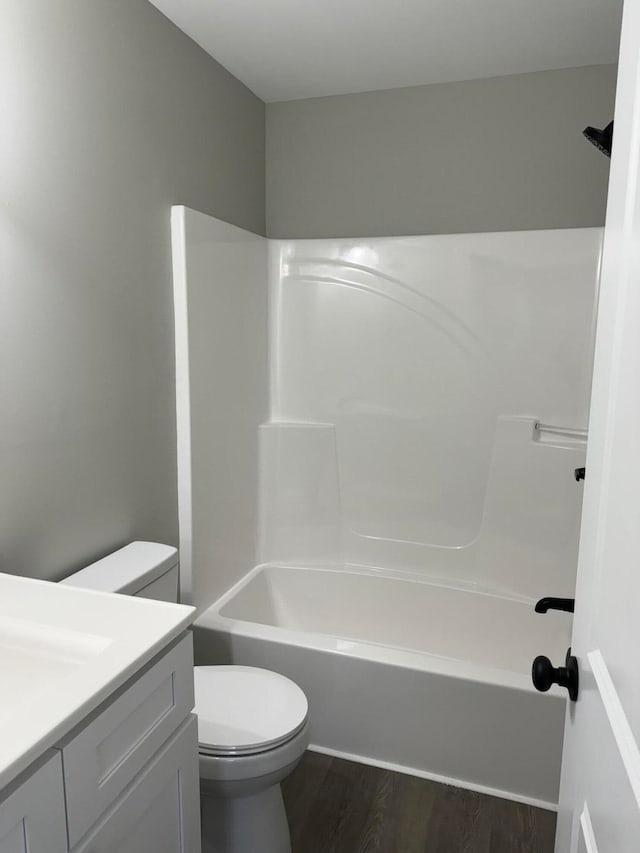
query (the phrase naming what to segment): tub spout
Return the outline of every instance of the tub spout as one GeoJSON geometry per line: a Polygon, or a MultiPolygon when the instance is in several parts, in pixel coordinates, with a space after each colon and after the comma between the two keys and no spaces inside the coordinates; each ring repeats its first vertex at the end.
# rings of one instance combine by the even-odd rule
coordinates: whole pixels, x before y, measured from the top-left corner
{"type": "Polygon", "coordinates": [[[573,613],[574,611],[575,599],[567,598],[562,598],[546,597],[541,599],[535,604],[535,613],[545,613],[551,610],[558,610],[573,613]]]}

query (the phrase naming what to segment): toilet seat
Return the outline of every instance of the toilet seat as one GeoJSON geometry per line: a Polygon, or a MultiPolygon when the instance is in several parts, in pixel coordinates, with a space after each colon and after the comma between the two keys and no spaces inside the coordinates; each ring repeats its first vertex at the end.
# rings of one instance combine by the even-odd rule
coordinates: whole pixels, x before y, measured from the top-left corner
{"type": "Polygon", "coordinates": [[[195,698],[195,711],[198,717],[199,751],[201,755],[226,757],[253,755],[271,750],[288,742],[300,732],[307,722],[308,704],[304,692],[291,680],[277,673],[254,667],[232,666],[202,666],[194,668],[195,698]]]}

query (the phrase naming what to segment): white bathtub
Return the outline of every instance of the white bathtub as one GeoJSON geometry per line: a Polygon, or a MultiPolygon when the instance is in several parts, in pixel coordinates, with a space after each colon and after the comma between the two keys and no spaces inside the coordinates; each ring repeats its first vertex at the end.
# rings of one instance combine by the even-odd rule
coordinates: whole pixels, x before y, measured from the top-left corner
{"type": "Polygon", "coordinates": [[[396,573],[352,568],[341,570],[264,565],[258,567],[199,617],[194,628],[198,663],[229,662],[267,667],[294,678],[308,694],[311,710],[312,748],[550,808],[557,802],[566,694],[555,688],[548,695],[535,692],[530,681],[531,660],[540,653],[560,664],[570,641],[570,616],[558,613],[534,614],[533,602],[490,595],[471,588],[455,588],[396,573]]]}

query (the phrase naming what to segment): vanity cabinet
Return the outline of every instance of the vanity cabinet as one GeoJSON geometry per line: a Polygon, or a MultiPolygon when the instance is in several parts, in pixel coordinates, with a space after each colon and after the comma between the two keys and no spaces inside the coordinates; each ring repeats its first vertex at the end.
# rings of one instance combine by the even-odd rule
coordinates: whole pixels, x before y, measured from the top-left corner
{"type": "Polygon", "coordinates": [[[192,634],[185,634],[136,674],[71,731],[38,765],[25,772],[0,799],[0,853],[200,853],[200,831],[197,718],[191,713],[194,703],[192,634]]]}
{"type": "Polygon", "coordinates": [[[62,753],[68,817],[69,842],[72,850],[101,816],[143,769],[187,717],[194,706],[193,662],[192,639],[190,633],[148,666],[144,672],[125,685],[109,702],[73,731],[62,745],[62,753]]]}
{"type": "Polygon", "coordinates": [[[67,839],[64,792],[62,781],[62,765],[60,752],[50,751],[35,768],[24,774],[9,788],[0,804],[0,853],[67,853],[67,839]]]}
{"type": "Polygon", "coordinates": [[[199,811],[200,807],[199,794],[197,741],[197,720],[192,714],[176,733],[147,766],[78,846],[73,848],[73,853],[195,853],[200,850],[199,811]]]}

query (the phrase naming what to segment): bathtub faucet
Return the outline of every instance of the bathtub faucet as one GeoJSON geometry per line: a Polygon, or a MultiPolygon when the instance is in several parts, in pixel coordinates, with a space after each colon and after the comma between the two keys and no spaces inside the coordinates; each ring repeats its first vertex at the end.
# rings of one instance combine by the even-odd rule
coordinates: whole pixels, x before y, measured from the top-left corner
{"type": "Polygon", "coordinates": [[[541,599],[535,604],[535,613],[545,613],[551,610],[556,610],[574,613],[575,599],[567,598],[562,598],[546,597],[541,599]]]}

